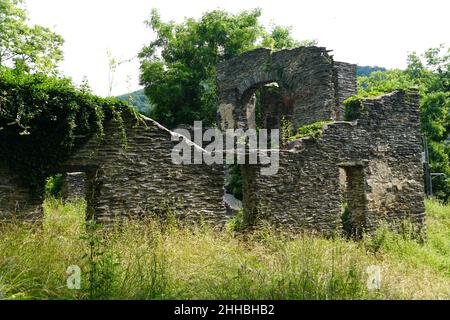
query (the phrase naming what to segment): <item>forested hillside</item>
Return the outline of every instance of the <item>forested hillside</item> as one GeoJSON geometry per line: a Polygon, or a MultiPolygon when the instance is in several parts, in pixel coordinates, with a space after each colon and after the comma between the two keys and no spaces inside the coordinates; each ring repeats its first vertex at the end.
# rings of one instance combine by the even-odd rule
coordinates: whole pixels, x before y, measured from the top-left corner
{"type": "Polygon", "coordinates": [[[377,66],[357,66],[357,76],[369,76],[372,72],[377,71],[386,71],[386,68],[381,67],[377,66]]]}
{"type": "Polygon", "coordinates": [[[131,105],[144,114],[150,114],[152,107],[146,95],[145,94],[143,89],[136,91],[118,96],[117,99],[128,102],[131,105]]]}

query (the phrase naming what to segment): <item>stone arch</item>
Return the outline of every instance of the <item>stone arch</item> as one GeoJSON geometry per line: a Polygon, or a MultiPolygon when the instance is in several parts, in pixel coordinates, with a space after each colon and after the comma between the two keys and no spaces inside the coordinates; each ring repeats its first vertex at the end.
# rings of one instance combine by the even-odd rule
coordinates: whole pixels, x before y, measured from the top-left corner
{"type": "Polygon", "coordinates": [[[248,122],[246,112],[251,101],[251,93],[254,89],[268,83],[275,82],[283,89],[283,99],[289,102],[292,108],[292,120],[294,128],[315,122],[333,119],[337,120],[341,116],[340,105],[344,99],[356,92],[356,85],[354,81],[346,82],[338,81],[344,77],[341,73],[356,73],[355,65],[336,63],[325,48],[319,47],[302,47],[294,49],[273,52],[269,49],[261,48],[243,54],[238,57],[223,62],[218,65],[219,108],[218,112],[219,122],[223,130],[233,128],[248,128],[248,122]]]}
{"type": "MultiPolygon", "coordinates": [[[[240,97],[238,107],[236,110],[238,118],[242,124],[240,127],[252,129],[256,129],[258,125],[257,120],[257,113],[260,112],[260,116],[264,117],[264,115],[270,110],[267,110],[271,104],[276,105],[276,101],[270,101],[269,96],[271,96],[267,86],[275,87],[279,88],[278,82],[273,80],[267,80],[255,84],[251,87],[244,91],[240,97]],[[257,110],[258,105],[261,110],[257,110]],[[259,95],[259,100],[258,102],[257,95],[259,95]],[[268,99],[264,100],[263,101],[263,97],[268,99]]],[[[263,123],[259,123],[262,127],[267,128],[279,128],[276,126],[267,126],[267,122],[263,120],[263,123]]]]}

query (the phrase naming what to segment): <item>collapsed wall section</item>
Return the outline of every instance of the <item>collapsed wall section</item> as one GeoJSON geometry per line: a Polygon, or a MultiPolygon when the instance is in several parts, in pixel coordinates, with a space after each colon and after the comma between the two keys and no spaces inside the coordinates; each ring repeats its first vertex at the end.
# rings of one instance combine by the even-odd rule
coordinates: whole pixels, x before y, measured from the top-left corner
{"type": "Polygon", "coordinates": [[[351,144],[353,125],[349,123],[330,124],[318,142],[309,137],[294,141],[289,146],[293,149],[280,151],[280,168],[277,174],[272,176],[258,175],[256,179],[258,194],[257,204],[260,217],[284,228],[313,230],[330,235],[340,230],[343,198],[341,190],[339,169],[338,162],[340,164],[339,149],[345,149],[356,152],[351,144]]]}

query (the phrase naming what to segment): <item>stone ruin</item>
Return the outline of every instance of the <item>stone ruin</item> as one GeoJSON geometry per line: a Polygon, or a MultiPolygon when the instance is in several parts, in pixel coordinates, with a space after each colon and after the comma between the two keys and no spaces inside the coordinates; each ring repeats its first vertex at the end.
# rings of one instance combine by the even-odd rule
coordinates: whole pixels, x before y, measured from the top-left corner
{"type": "MultiPolygon", "coordinates": [[[[294,133],[297,128],[320,121],[331,121],[323,125],[321,137],[305,137],[290,141],[280,152],[280,168],[277,174],[268,177],[260,174],[260,165],[241,165],[243,184],[243,206],[245,222],[251,225],[262,219],[284,228],[313,230],[328,235],[343,231],[349,233],[373,232],[383,221],[394,226],[406,219],[410,220],[418,232],[425,232],[425,219],[422,150],[420,129],[419,96],[415,91],[398,91],[372,99],[365,99],[355,121],[344,121],[343,101],[356,93],[356,65],[334,61],[328,50],[318,47],[302,47],[274,52],[267,49],[257,49],[219,64],[217,78],[219,90],[218,122],[221,129],[280,128],[282,119],[290,121],[294,133]],[[343,206],[347,216],[343,219],[343,206]]],[[[138,121],[131,117],[126,119],[127,147],[123,148],[117,122],[112,121],[105,127],[105,139],[91,138],[63,167],[66,174],[63,192],[68,197],[84,197],[87,201],[87,214],[101,222],[107,222],[123,217],[142,217],[150,212],[164,214],[169,210],[180,218],[196,220],[201,219],[219,225],[229,220],[233,212],[229,210],[230,195],[225,192],[227,171],[225,166],[200,164],[187,165],[171,163],[171,150],[178,142],[173,139],[176,134],[148,118],[138,121]]],[[[33,198],[18,182],[14,174],[0,164],[0,217],[8,218],[14,215],[22,218],[37,217],[42,200],[33,198]]],[[[179,136],[203,153],[201,147],[179,136]]]]}
{"type": "Polygon", "coordinates": [[[326,234],[331,234],[346,227],[348,232],[374,231],[383,220],[394,225],[408,218],[418,230],[423,230],[425,217],[422,154],[420,127],[419,98],[417,93],[400,91],[364,101],[356,121],[348,122],[344,121],[343,101],[356,93],[356,65],[334,61],[325,48],[307,47],[273,52],[267,49],[258,49],[220,64],[218,76],[220,95],[219,115],[222,129],[233,128],[255,128],[255,94],[258,89],[261,97],[262,128],[279,128],[281,115],[290,120],[294,129],[320,121],[334,120],[323,127],[322,136],[318,139],[307,137],[290,142],[286,148],[280,151],[280,171],[274,176],[261,176],[256,166],[244,165],[243,171],[244,189],[244,210],[248,219],[263,218],[279,225],[316,230],[326,234]],[[347,225],[343,226],[342,213],[344,204],[348,207],[347,225]],[[277,83],[276,90],[268,84],[277,83]]]}

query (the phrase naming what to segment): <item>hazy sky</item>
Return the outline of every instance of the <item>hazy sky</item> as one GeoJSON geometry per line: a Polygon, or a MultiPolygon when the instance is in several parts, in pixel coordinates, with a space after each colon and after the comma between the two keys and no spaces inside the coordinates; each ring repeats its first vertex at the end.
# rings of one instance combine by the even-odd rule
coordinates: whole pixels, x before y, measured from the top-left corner
{"type": "MultiPolygon", "coordinates": [[[[158,8],[163,20],[181,21],[185,17],[200,17],[203,12],[218,8],[226,9],[233,12],[258,7],[262,9],[262,22],[268,26],[272,23],[293,27],[293,34],[296,39],[317,39],[320,45],[332,49],[336,60],[366,65],[376,65],[391,68],[403,68],[406,64],[407,53],[413,51],[421,52],[427,48],[443,43],[450,44],[450,0],[311,0],[305,1],[270,0],[184,0],[26,0],[31,22],[50,27],[63,36],[66,41],[64,47],[65,59],[61,66],[62,72],[78,84],[85,75],[95,93],[101,95],[108,95],[108,60],[105,50],[109,49],[113,55],[121,59],[129,59],[135,56],[142,46],[150,41],[154,35],[142,22],[147,19],[152,8],[158,8]]],[[[135,60],[120,66],[117,73],[113,94],[115,95],[138,89],[139,63],[135,60]]]]}

